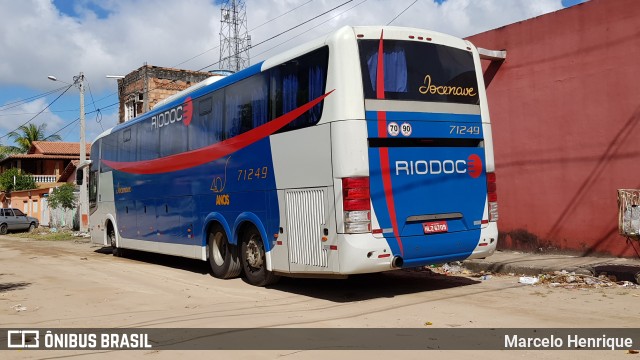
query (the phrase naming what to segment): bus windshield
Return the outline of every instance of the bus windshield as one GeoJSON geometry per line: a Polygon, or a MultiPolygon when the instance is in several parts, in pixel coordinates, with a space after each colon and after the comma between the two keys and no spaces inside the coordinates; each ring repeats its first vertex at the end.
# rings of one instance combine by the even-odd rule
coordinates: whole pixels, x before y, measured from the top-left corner
{"type": "MultiPolygon", "coordinates": [[[[383,58],[384,86],[384,99],[472,104],[478,104],[479,99],[477,82],[472,52],[437,44],[413,41],[383,40],[384,54],[383,58]]],[[[378,58],[379,40],[358,40],[363,84],[365,99],[378,99],[376,82],[378,67],[378,58]]]]}

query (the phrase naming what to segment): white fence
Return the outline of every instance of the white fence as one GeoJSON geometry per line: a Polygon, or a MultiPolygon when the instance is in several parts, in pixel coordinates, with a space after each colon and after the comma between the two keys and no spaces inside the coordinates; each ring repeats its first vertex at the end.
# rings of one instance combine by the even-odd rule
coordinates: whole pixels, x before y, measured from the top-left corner
{"type": "Polygon", "coordinates": [[[32,177],[36,183],[53,183],[57,182],[57,176],[55,175],[32,175],[32,177]]]}

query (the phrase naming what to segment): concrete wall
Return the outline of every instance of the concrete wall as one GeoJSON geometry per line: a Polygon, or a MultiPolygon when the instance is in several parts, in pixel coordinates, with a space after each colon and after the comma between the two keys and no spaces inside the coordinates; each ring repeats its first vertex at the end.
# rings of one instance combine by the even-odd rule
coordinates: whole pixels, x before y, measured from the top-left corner
{"type": "Polygon", "coordinates": [[[507,50],[507,57],[488,88],[489,105],[493,127],[500,213],[501,246],[514,249],[535,250],[566,250],[586,255],[636,256],[635,252],[617,232],[617,188],[640,188],[640,19],[640,0],[592,0],[587,3],[473,36],[469,38],[477,47],[507,50]]]}
{"type": "Polygon", "coordinates": [[[42,201],[43,195],[49,192],[49,188],[45,189],[38,189],[19,191],[15,191],[11,193],[10,202],[8,207],[11,207],[19,209],[29,216],[36,217],[40,222],[43,208],[42,207],[42,201]]]}

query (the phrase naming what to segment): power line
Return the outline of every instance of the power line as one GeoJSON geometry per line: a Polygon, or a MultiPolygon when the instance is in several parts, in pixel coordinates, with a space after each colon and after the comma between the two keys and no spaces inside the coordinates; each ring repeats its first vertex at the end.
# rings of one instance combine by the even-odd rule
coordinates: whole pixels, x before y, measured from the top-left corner
{"type": "Polygon", "coordinates": [[[292,40],[299,37],[320,26],[330,21],[359,6],[368,1],[369,0],[364,0],[359,3],[334,16],[303,32],[288,39],[260,53],[254,55],[254,56],[258,56],[266,53],[292,40]]]}
{"type": "Polygon", "coordinates": [[[17,127],[17,128],[2,136],[0,136],[0,139],[7,137],[11,133],[18,130],[19,129],[30,122],[47,109],[54,103],[63,95],[74,85],[70,84],[66,89],[44,108],[39,112],[31,118],[24,123],[17,127]]]}
{"type": "MultiPolygon", "coordinates": [[[[102,110],[112,107],[116,105],[119,105],[119,101],[118,103],[114,103],[112,104],[93,111],[87,112],[85,112],[85,115],[88,115],[94,113],[98,113],[102,110]]],[[[59,133],[66,128],[74,123],[79,121],[80,118],[79,117],[74,120],[56,131],[52,135],[58,134],[59,133]]]]}
{"type": "MultiPolygon", "coordinates": [[[[301,26],[306,24],[324,15],[353,1],[354,0],[349,0],[331,9],[309,19],[284,31],[277,34],[252,46],[253,49],[258,46],[276,38],[301,26]]],[[[201,68],[195,71],[200,71],[205,69],[216,65],[220,63],[220,61],[213,63],[201,68]]]]}
{"type": "Polygon", "coordinates": [[[66,128],[79,121],[81,119],[78,117],[73,121],[69,123],[52,134],[50,135],[55,135],[59,133],[66,128]]]}
{"type": "MultiPolygon", "coordinates": [[[[296,10],[303,6],[308,4],[312,2],[314,0],[310,0],[294,8],[263,23],[248,31],[251,32],[263,26],[296,10]]],[[[208,49],[192,57],[177,64],[172,66],[174,68],[188,62],[205,54],[220,47],[220,45],[216,46],[208,49]]]]}
{"type": "Polygon", "coordinates": [[[385,25],[389,25],[399,17],[416,3],[419,0],[416,0],[408,6],[401,12],[390,21],[385,25]]]}
{"type": "Polygon", "coordinates": [[[98,123],[104,132],[104,129],[101,123],[102,119],[102,113],[101,113],[99,108],[96,107],[94,98],[93,97],[90,85],[88,81],[87,82],[87,86],[89,90],[90,95],[94,109],[96,112],[96,123],[98,123]]]}
{"type": "Polygon", "coordinates": [[[248,31],[253,31],[267,24],[292,12],[303,6],[308,4],[312,2],[312,0],[310,0],[284,13],[261,24],[250,30],[248,31]]]}
{"type": "Polygon", "coordinates": [[[9,109],[14,108],[30,101],[33,100],[43,97],[45,97],[56,92],[60,91],[66,87],[63,86],[61,87],[53,90],[27,98],[7,103],[0,106],[0,111],[4,111],[9,109]],[[15,105],[13,106],[8,106],[10,105],[15,105]]]}
{"type": "MultiPolygon", "coordinates": [[[[274,39],[297,28],[310,22],[320,17],[353,1],[354,0],[349,0],[331,9],[313,17],[280,33],[269,38],[251,47],[251,48],[258,46],[274,39]]],[[[365,0],[360,3],[333,17],[324,22],[326,22],[356,7],[367,1],[365,0]]],[[[220,61],[213,63],[194,71],[201,71],[207,68],[217,65],[220,61]]],[[[120,104],[117,102],[101,108],[103,110],[120,104]]],[[[171,84],[177,81],[177,79],[170,82],[155,88],[158,89],[171,84]]],[[[58,133],[71,124],[67,124],[67,125],[56,132],[54,134],[58,133]]],[[[100,109],[90,112],[85,112],[85,115],[88,114],[100,111],[100,109]]],[[[148,94],[150,90],[146,90],[146,94],[148,94]]],[[[78,117],[74,122],[80,119],[78,117]]],[[[278,46],[282,44],[276,45],[278,46]]],[[[112,95],[106,96],[108,97],[112,95]]]]}
{"type": "MultiPolygon", "coordinates": [[[[0,114],[0,117],[13,116],[29,115],[38,114],[35,112],[26,112],[24,113],[14,113],[4,114],[0,114]]],[[[74,112],[78,112],[80,110],[76,109],[74,110],[68,109],[70,110],[50,110],[51,113],[74,112]]]]}

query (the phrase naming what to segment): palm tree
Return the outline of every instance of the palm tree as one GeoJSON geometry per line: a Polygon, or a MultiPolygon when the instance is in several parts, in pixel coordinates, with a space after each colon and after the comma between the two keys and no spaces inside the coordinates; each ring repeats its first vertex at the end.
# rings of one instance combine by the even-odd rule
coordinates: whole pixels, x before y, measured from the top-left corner
{"type": "Polygon", "coordinates": [[[23,153],[27,153],[34,141],[60,141],[63,139],[57,134],[53,134],[45,137],[46,124],[42,124],[38,126],[31,124],[26,125],[22,125],[17,129],[9,133],[8,136],[18,145],[14,148],[23,153]]]}

